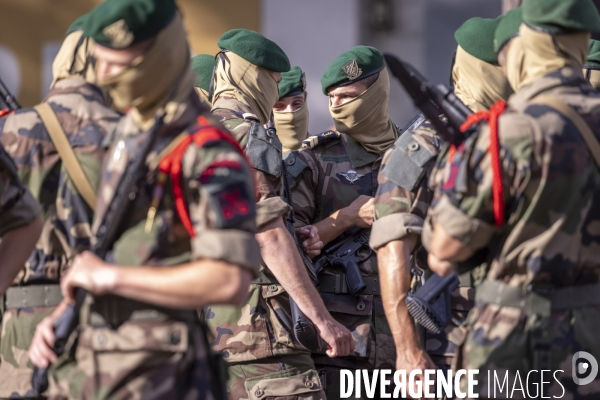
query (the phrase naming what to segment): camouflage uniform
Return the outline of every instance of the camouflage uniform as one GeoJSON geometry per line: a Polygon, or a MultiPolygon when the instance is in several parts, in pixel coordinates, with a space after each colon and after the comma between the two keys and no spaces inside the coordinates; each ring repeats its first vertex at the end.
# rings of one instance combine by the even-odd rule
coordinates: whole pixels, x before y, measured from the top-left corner
{"type": "MultiPolygon", "coordinates": [[[[519,372],[524,383],[528,371],[545,369],[555,371],[559,384],[547,374],[544,395],[565,398],[598,398],[600,394],[600,379],[596,378],[590,385],[576,386],[572,378],[572,356],[579,351],[585,351],[600,359],[600,348],[597,336],[600,311],[598,288],[600,257],[600,240],[595,226],[600,218],[597,205],[600,200],[600,173],[583,138],[571,119],[541,101],[542,97],[557,99],[574,109],[595,133],[600,129],[600,97],[583,78],[581,70],[562,68],[537,79],[511,97],[506,111],[499,119],[500,154],[506,215],[504,226],[495,226],[491,191],[492,176],[488,151],[489,137],[488,125],[482,125],[478,134],[469,138],[455,156],[445,185],[436,189],[432,209],[425,223],[422,239],[427,246],[434,221],[442,227],[454,238],[474,251],[486,249],[489,266],[488,278],[477,290],[476,305],[469,317],[469,332],[462,353],[462,368],[479,369],[479,397],[493,397],[487,392],[489,371],[503,376],[508,371],[509,388],[519,372]]],[[[540,376],[529,379],[540,384],[540,376]]],[[[506,392],[495,398],[509,397],[506,392]]]]}
{"type": "MultiPolygon", "coordinates": [[[[0,397],[26,396],[31,388],[31,377],[32,367],[27,352],[37,324],[52,311],[61,299],[58,283],[75,255],[89,248],[93,211],[76,190],[44,125],[34,108],[18,110],[0,121],[1,142],[15,161],[21,181],[28,186],[34,197],[41,204],[44,227],[35,249],[7,294],[7,309],[4,314],[0,342],[0,397]]],[[[58,82],[49,93],[46,100],[56,114],[93,188],[99,183],[102,159],[104,154],[102,143],[104,137],[114,129],[119,118],[118,114],[105,105],[103,95],[98,88],[81,79],[65,79],[58,82]]]]}
{"type": "MultiPolygon", "coordinates": [[[[228,389],[230,399],[256,398],[298,395],[297,399],[325,399],[316,370],[308,352],[292,339],[289,297],[263,262],[260,277],[251,285],[249,297],[242,307],[212,306],[206,312],[207,321],[215,338],[212,348],[224,352],[225,358],[230,364],[228,389]]],[[[219,98],[215,103],[212,111],[231,132],[246,152],[253,166],[255,175],[258,229],[287,214],[290,208],[281,197],[282,185],[281,143],[277,137],[268,137],[265,130],[249,108],[239,101],[229,98],[219,98]]]]}
{"type": "MultiPolygon", "coordinates": [[[[374,196],[377,190],[377,177],[383,156],[368,152],[356,141],[335,131],[329,131],[307,139],[302,150],[290,152],[285,160],[291,184],[293,204],[297,227],[316,223],[328,217],[336,211],[348,206],[361,195],[374,196]]],[[[320,291],[325,304],[333,317],[352,332],[355,342],[354,356],[330,358],[323,354],[313,354],[313,358],[325,385],[328,398],[339,397],[339,372],[340,368],[361,369],[386,368],[395,369],[395,348],[391,334],[384,312],[380,294],[362,294],[355,297],[349,294],[325,293],[321,284],[320,291]]],[[[358,265],[365,280],[375,280],[378,275],[376,255],[367,248],[358,250],[365,259],[358,265]]],[[[344,272],[327,267],[322,275],[336,275],[344,272]]]]}
{"type": "MultiPolygon", "coordinates": [[[[201,146],[192,143],[185,151],[182,162],[182,185],[183,195],[195,233],[192,239],[184,227],[177,211],[170,179],[164,184],[157,211],[149,232],[146,227],[149,210],[159,187],[155,165],[164,149],[184,130],[190,134],[197,132],[196,117],[205,110],[194,93],[190,93],[179,116],[160,127],[154,149],[147,160],[148,172],[140,183],[122,232],[107,257],[108,262],[129,266],[149,265],[164,268],[202,259],[220,260],[247,268],[256,276],[259,257],[259,250],[254,238],[255,228],[255,214],[249,171],[241,154],[223,140],[212,140],[201,146]]],[[[112,295],[106,295],[88,299],[81,316],[83,326],[78,331],[76,345],[69,348],[50,369],[50,394],[56,398],[104,398],[211,399],[215,397],[210,385],[217,382],[217,368],[209,365],[207,333],[201,324],[196,311],[165,308],[112,295]]],[[[149,138],[150,131],[141,132],[129,113],[118,125],[105,160],[93,230],[96,230],[114,194],[114,190],[134,152],[149,138]]]]}
{"type": "MultiPolygon", "coordinates": [[[[375,197],[374,216],[375,220],[370,240],[371,247],[376,250],[394,240],[401,240],[411,234],[421,236],[424,221],[433,196],[429,183],[430,177],[433,181],[441,179],[445,171],[447,148],[439,139],[433,126],[422,115],[417,117],[414,125],[400,136],[392,148],[385,153],[378,179],[379,186],[375,197]],[[443,154],[437,167],[436,159],[441,151],[443,154]]],[[[458,346],[464,338],[464,331],[452,321],[444,333],[436,334],[423,330],[424,348],[438,367],[449,368],[452,364],[458,346]]],[[[463,321],[472,307],[474,298],[473,279],[471,272],[460,276],[461,286],[453,293],[451,302],[453,318],[458,321],[463,321]]],[[[423,273],[427,275],[431,273],[428,269],[426,252],[419,241],[413,251],[413,259],[419,268],[424,269],[423,273]]]]}

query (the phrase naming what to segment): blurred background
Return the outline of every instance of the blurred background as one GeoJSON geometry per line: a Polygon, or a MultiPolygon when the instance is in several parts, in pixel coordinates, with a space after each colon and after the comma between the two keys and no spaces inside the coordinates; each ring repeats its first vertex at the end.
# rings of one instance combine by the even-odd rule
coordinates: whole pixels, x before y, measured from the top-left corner
{"type": "MultiPolygon", "coordinates": [[[[232,28],[246,28],[258,31],[279,44],[288,55],[293,65],[298,65],[306,72],[311,134],[318,133],[333,125],[328,110],[328,99],[321,93],[320,77],[329,63],[342,52],[358,44],[375,46],[383,52],[391,52],[414,65],[433,82],[448,84],[451,62],[456,46],[453,35],[455,30],[467,19],[474,16],[495,17],[520,3],[521,0],[265,0],[177,0],[188,31],[192,54],[206,53],[215,54],[218,50],[216,43],[221,34],[232,28]]],[[[0,75],[23,106],[31,106],[42,100],[51,81],[51,65],[67,28],[77,17],[93,8],[100,0],[1,0],[0,25],[0,75]]],[[[392,119],[402,127],[416,113],[414,108],[396,81],[392,80],[390,107],[392,119]]]]}

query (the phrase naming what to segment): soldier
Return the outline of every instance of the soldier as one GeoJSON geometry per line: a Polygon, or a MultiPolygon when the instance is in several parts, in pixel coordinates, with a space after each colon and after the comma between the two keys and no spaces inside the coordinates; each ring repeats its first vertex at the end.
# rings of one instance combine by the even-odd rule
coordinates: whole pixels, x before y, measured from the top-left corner
{"type": "MultiPolygon", "coordinates": [[[[386,152],[378,178],[379,185],[375,199],[373,228],[369,245],[377,251],[384,307],[394,338],[397,353],[396,368],[407,371],[437,367],[447,370],[451,365],[463,332],[455,323],[451,323],[444,333],[436,334],[426,331],[423,336],[415,328],[404,301],[411,285],[411,266],[415,265],[430,275],[426,261],[427,256],[420,242],[420,236],[432,195],[427,181],[433,174],[437,178],[445,172],[446,151],[437,171],[434,167],[436,158],[445,146],[429,123],[425,122],[420,125],[414,125],[400,136],[393,148],[386,152]],[[419,337],[423,337],[423,347],[419,342],[419,337]]],[[[466,21],[454,34],[458,45],[452,72],[452,82],[456,96],[474,111],[486,110],[499,99],[506,99],[512,92],[506,78],[498,65],[493,45],[494,32],[501,17],[495,19],[473,18],[466,21]]],[[[456,320],[464,320],[473,303],[474,295],[473,283],[476,277],[469,273],[460,276],[461,287],[452,294],[452,313],[456,320]]],[[[424,121],[423,116],[416,121],[424,121]]]]}
{"type": "MultiPolygon", "coordinates": [[[[286,159],[292,188],[292,197],[297,226],[315,225],[324,244],[348,240],[355,234],[368,235],[368,231],[359,230],[371,226],[373,218],[372,208],[373,196],[377,189],[377,175],[383,154],[394,142],[398,135],[398,129],[389,118],[387,105],[390,91],[389,77],[381,55],[376,48],[358,45],[337,57],[330,65],[321,79],[323,93],[329,96],[329,106],[337,131],[329,131],[308,139],[302,150],[289,153],[286,159]]],[[[362,278],[367,286],[363,294],[353,296],[349,294],[343,270],[329,265],[320,279],[319,291],[328,309],[336,319],[352,331],[356,344],[355,352],[347,357],[331,359],[321,354],[312,354],[324,384],[328,400],[340,398],[340,368],[356,369],[393,368],[395,361],[394,345],[385,317],[380,297],[376,259],[366,245],[349,255],[356,259],[362,278]]]]}
{"type": "Polygon", "coordinates": [[[49,372],[51,398],[147,398],[164,399],[219,398],[220,376],[216,360],[211,356],[206,333],[194,309],[211,304],[241,304],[246,296],[250,280],[258,271],[259,249],[255,239],[255,212],[250,170],[240,149],[223,128],[210,122],[210,116],[193,91],[193,73],[190,67],[189,48],[181,16],[172,0],[107,0],[91,11],[83,26],[84,35],[95,40],[94,55],[99,86],[107,87],[117,109],[130,108],[115,130],[104,164],[93,228],[94,235],[102,235],[105,225],[104,217],[115,197],[123,198],[115,190],[129,166],[140,162],[144,169],[138,182],[124,181],[136,186],[124,192],[129,200],[124,220],[120,221],[117,236],[105,260],[87,251],[77,256],[60,284],[66,301],[74,302],[74,288],[84,288],[90,293],[82,309],[79,327],[70,339],[71,345],[58,361],[50,348],[54,341],[53,318],[46,318],[38,327],[29,353],[33,364],[42,367],[54,362],[49,372]],[[139,150],[151,146],[147,157],[139,150]]]}
{"type": "Polygon", "coordinates": [[[586,78],[594,88],[599,89],[600,87],[600,41],[594,39],[590,39],[589,46],[589,53],[586,62],[584,66],[584,75],[586,78]]]}
{"type": "Polygon", "coordinates": [[[449,262],[472,262],[474,254],[485,255],[489,268],[486,279],[477,289],[475,306],[469,318],[469,331],[462,353],[462,368],[479,369],[475,392],[481,398],[513,398],[513,393],[494,387],[494,376],[507,380],[509,388],[517,386],[518,396],[537,397],[536,393],[555,398],[597,398],[600,394],[598,377],[594,371],[580,380],[584,360],[593,365],[600,356],[597,337],[597,322],[600,316],[598,236],[593,227],[599,220],[597,204],[600,200],[600,153],[597,133],[600,129],[600,96],[583,77],[582,70],[588,51],[589,32],[600,29],[600,16],[592,1],[574,0],[526,0],[522,10],[523,20],[518,35],[501,21],[494,35],[499,62],[515,92],[506,106],[502,103],[495,104],[474,135],[465,141],[454,158],[450,175],[443,186],[435,189],[434,199],[423,229],[423,243],[434,257],[446,263],[430,267],[440,274],[450,273],[449,262]]]}
{"type": "MultiPolygon", "coordinates": [[[[276,136],[270,136],[263,127],[270,119],[273,106],[279,97],[277,83],[281,78],[281,73],[290,70],[289,59],[276,44],[255,32],[242,29],[225,32],[217,44],[222,50],[218,55],[218,63],[214,78],[215,88],[212,111],[231,132],[244,148],[254,168],[257,188],[257,239],[260,245],[263,262],[260,278],[253,282],[248,300],[241,309],[214,305],[207,312],[207,320],[216,337],[213,347],[224,352],[229,363],[229,399],[300,395],[307,399],[324,399],[318,375],[308,351],[293,339],[290,315],[289,296],[293,299],[310,320],[314,323],[329,346],[327,354],[332,357],[348,354],[352,349],[352,338],[349,331],[330,316],[310,279],[291,234],[286,229],[284,222],[290,207],[279,194],[283,192],[281,144],[276,136]]],[[[314,230],[306,229],[299,232],[309,255],[318,255],[320,242],[314,230]]]]}
{"type": "Polygon", "coordinates": [[[20,109],[0,121],[1,142],[16,162],[19,175],[44,210],[44,227],[35,249],[6,293],[6,308],[0,348],[3,360],[0,364],[0,397],[31,396],[31,381],[32,367],[27,354],[37,324],[52,312],[62,299],[59,282],[75,256],[90,247],[91,227],[104,150],[102,144],[105,136],[115,128],[120,115],[105,105],[105,95],[95,84],[96,79],[92,66],[88,64],[92,46],[91,40],[82,37],[81,28],[85,15],[71,26],[53,64],[53,83],[44,103],[33,108],[20,109]],[[68,158],[72,151],[75,158],[68,158]]]}
{"type": "Polygon", "coordinates": [[[278,85],[279,91],[279,99],[273,107],[274,121],[277,131],[277,135],[282,144],[282,153],[283,155],[292,150],[296,150],[300,148],[302,143],[309,135],[308,131],[309,115],[307,103],[306,81],[305,74],[298,66],[292,66],[290,70],[281,74],[282,78],[278,85]]]}
{"type": "Polygon", "coordinates": [[[210,108],[211,104],[209,97],[211,79],[216,61],[215,57],[208,54],[201,54],[193,57],[191,61],[192,68],[196,76],[194,87],[201,101],[206,106],[210,108]]]}

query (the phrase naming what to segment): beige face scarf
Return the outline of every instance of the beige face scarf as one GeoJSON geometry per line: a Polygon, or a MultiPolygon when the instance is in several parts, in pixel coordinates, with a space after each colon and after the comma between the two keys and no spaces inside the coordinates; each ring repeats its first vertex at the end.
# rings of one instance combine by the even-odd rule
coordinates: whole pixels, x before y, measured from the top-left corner
{"type": "MultiPolygon", "coordinates": [[[[591,85],[596,89],[600,89],[600,70],[592,69],[593,70],[589,70],[589,79],[588,79],[591,85]]],[[[588,69],[583,69],[584,77],[588,73],[588,69]]]]}
{"type": "Polygon", "coordinates": [[[309,137],[308,131],[309,115],[307,104],[306,101],[299,109],[293,112],[281,112],[273,111],[274,117],[274,121],[278,136],[282,144],[282,152],[284,153],[288,151],[300,149],[302,141],[309,137]]]}
{"type": "Polygon", "coordinates": [[[52,88],[59,80],[76,78],[83,79],[92,84],[96,84],[96,75],[93,67],[88,64],[88,56],[92,56],[94,40],[85,38],[79,43],[83,33],[80,29],[71,33],[65,38],[52,64],[53,81],[50,87],[52,88]]]}
{"type": "Polygon", "coordinates": [[[142,130],[148,130],[153,124],[155,112],[164,107],[165,113],[164,122],[168,123],[179,116],[194,85],[194,77],[190,66],[189,47],[180,14],[176,14],[168,26],[158,33],[150,47],[128,67],[118,73],[97,82],[103,86],[107,86],[114,101],[115,107],[121,110],[131,107],[130,112],[136,123],[142,130]]]}
{"type": "Polygon", "coordinates": [[[232,52],[225,52],[223,55],[226,62],[223,62],[219,56],[218,65],[215,74],[215,87],[213,105],[219,97],[231,97],[236,99],[249,107],[260,120],[261,124],[266,124],[269,120],[272,109],[279,97],[278,87],[277,83],[269,71],[250,63],[232,52]]]}
{"type": "Polygon", "coordinates": [[[590,34],[586,32],[582,32],[570,34],[551,35],[547,33],[537,31],[530,28],[526,25],[522,24],[519,31],[519,35],[510,41],[506,57],[506,75],[513,89],[517,91],[543,76],[551,72],[564,67],[571,67],[581,70],[587,57],[590,34]]]}
{"type": "Polygon", "coordinates": [[[469,54],[460,46],[458,46],[454,65],[452,71],[452,77],[454,84],[454,92],[459,99],[473,111],[486,111],[497,101],[501,99],[506,100],[513,92],[506,77],[499,66],[494,65],[481,60],[469,54]]]}
{"type": "Polygon", "coordinates": [[[365,150],[377,154],[381,154],[391,146],[397,138],[397,134],[389,117],[388,103],[390,91],[389,75],[385,67],[379,74],[377,81],[368,89],[359,96],[344,104],[334,107],[330,105],[329,110],[335,124],[336,130],[347,135],[362,145],[365,150]]]}

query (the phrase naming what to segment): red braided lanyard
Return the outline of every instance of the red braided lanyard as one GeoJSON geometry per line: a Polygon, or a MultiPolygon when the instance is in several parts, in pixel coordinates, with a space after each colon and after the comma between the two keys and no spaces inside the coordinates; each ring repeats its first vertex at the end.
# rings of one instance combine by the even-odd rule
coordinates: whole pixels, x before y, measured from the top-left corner
{"type": "MultiPolygon", "coordinates": [[[[506,109],[506,102],[503,100],[499,100],[490,107],[489,112],[481,111],[470,115],[465,122],[461,126],[461,131],[464,132],[474,124],[483,120],[487,120],[490,129],[489,146],[488,151],[490,155],[490,160],[492,172],[492,187],[493,207],[495,222],[496,226],[500,227],[504,224],[505,214],[503,192],[502,174],[500,156],[499,134],[498,129],[498,121],[499,117],[506,109]]],[[[451,148],[450,157],[452,158],[455,152],[451,148]]]]}

